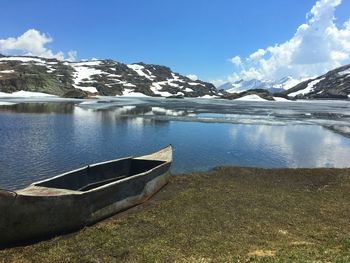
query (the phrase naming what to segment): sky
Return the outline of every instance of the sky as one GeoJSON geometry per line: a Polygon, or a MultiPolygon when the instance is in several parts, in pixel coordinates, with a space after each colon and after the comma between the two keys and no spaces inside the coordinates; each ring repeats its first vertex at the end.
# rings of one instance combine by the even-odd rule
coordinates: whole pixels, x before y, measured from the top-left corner
{"type": "Polygon", "coordinates": [[[8,55],[33,55],[78,61],[82,59],[112,59],[126,63],[141,62],[164,65],[181,74],[212,82],[217,86],[227,81],[235,81],[241,79],[277,79],[289,75],[296,78],[316,76],[341,65],[350,63],[350,0],[282,0],[215,0],[150,0],[146,1],[136,0],[101,0],[97,1],[69,0],[52,1],[42,0],[3,0],[1,4],[0,29],[0,53],[8,55]]]}

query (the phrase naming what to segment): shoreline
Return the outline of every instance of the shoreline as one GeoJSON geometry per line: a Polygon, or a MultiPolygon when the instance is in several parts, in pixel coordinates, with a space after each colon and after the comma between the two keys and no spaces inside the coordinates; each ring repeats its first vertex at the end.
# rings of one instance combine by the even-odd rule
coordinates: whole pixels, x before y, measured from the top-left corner
{"type": "Polygon", "coordinates": [[[216,262],[260,260],[304,262],[309,261],[350,261],[350,228],[348,221],[350,214],[350,168],[272,169],[237,167],[218,167],[206,172],[198,172],[173,176],[169,184],[147,202],[118,214],[94,225],[73,233],[30,245],[0,250],[0,262],[60,262],[68,258],[73,262],[85,261],[132,262],[176,261],[181,262],[216,262]]]}

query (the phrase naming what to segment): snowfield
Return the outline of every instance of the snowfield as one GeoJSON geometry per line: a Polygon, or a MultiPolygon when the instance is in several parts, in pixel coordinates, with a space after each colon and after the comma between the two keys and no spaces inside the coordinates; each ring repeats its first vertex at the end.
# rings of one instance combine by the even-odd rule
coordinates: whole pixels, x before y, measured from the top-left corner
{"type": "Polygon", "coordinates": [[[21,90],[13,93],[8,93],[0,92],[0,97],[7,98],[15,97],[18,98],[23,98],[40,97],[57,97],[57,96],[45,93],[36,92],[32,92],[26,91],[21,90]]]}
{"type": "Polygon", "coordinates": [[[310,82],[305,89],[300,90],[289,94],[289,96],[294,97],[298,95],[302,95],[312,92],[314,90],[314,86],[326,78],[320,78],[322,79],[317,79],[310,82]]]}
{"type": "Polygon", "coordinates": [[[268,101],[264,99],[257,95],[253,94],[251,95],[247,95],[237,99],[234,100],[238,101],[268,101]]]}

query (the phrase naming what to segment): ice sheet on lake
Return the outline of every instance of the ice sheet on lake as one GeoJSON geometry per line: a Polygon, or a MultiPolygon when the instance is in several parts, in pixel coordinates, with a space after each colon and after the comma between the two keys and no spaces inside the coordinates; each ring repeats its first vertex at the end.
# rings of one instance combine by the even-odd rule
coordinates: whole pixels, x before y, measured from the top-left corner
{"type": "Polygon", "coordinates": [[[13,105],[18,104],[16,103],[4,101],[0,101],[0,106],[4,106],[13,105]]]}
{"type": "Polygon", "coordinates": [[[21,91],[14,92],[12,93],[8,93],[0,92],[0,97],[5,98],[23,98],[40,97],[56,97],[55,95],[47,94],[48,93],[35,92],[25,91],[21,90],[21,91]]]}

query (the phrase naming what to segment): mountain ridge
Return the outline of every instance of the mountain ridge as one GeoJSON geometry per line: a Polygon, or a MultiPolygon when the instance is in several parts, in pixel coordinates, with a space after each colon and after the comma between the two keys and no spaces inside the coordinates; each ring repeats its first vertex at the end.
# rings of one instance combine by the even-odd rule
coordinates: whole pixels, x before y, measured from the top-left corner
{"type": "Polygon", "coordinates": [[[81,98],[93,97],[97,95],[108,96],[144,96],[181,98],[186,97],[195,97],[237,99],[246,96],[256,95],[267,100],[272,100],[276,97],[287,99],[350,99],[350,64],[332,70],[323,75],[308,79],[297,79],[287,76],[277,81],[252,79],[226,83],[217,90],[213,84],[199,80],[194,80],[174,72],[170,68],[165,66],[140,62],[131,64],[126,64],[109,59],[74,62],[63,61],[52,58],[46,58],[31,56],[5,56],[0,54],[0,93],[11,93],[23,91],[46,93],[62,97],[81,98]]]}
{"type": "Polygon", "coordinates": [[[140,93],[150,96],[158,96],[169,97],[173,96],[184,97],[192,97],[215,96],[218,94],[216,89],[213,84],[198,80],[192,80],[187,77],[174,72],[168,67],[159,65],[142,63],[126,64],[109,59],[73,62],[30,56],[0,56],[0,92],[10,93],[22,90],[27,91],[47,93],[64,97],[86,97],[96,95],[112,96],[121,95],[136,94],[140,93]]]}

